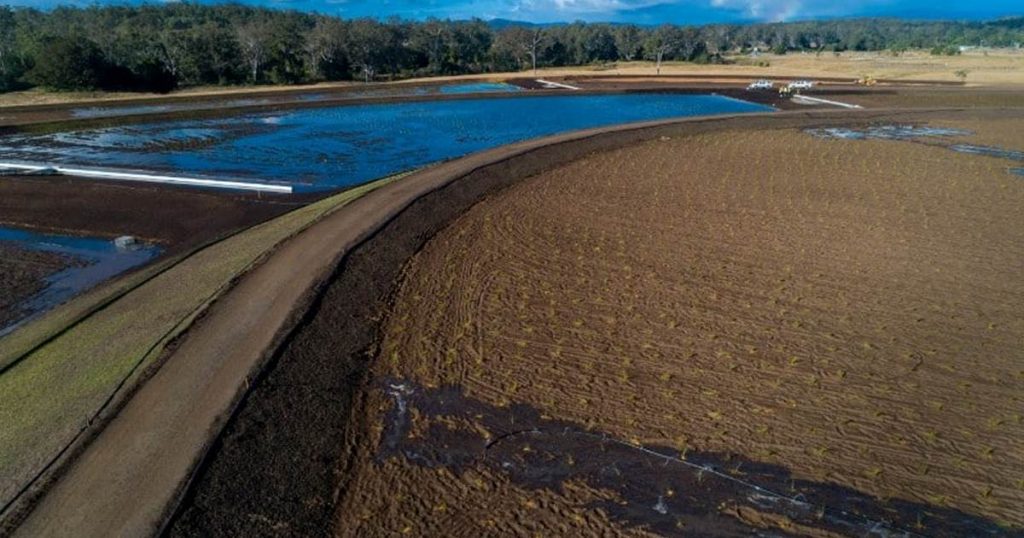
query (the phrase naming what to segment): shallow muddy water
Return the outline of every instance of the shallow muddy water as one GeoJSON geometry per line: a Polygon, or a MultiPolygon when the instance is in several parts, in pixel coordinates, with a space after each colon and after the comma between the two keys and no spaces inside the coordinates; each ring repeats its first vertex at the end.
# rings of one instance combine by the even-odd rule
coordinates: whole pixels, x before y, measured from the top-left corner
{"type": "Polygon", "coordinates": [[[170,112],[179,112],[208,109],[209,108],[254,106],[270,103],[268,99],[238,99],[215,103],[207,102],[185,103],[179,103],[156,105],[119,106],[87,107],[72,109],[71,114],[73,118],[96,118],[165,113],[170,112]]]}
{"type": "Polygon", "coordinates": [[[1024,161],[1024,152],[988,146],[984,146],[965,144],[957,144],[950,147],[953,151],[975,155],[987,156],[1018,161],[1024,161]]]}
{"type": "Polygon", "coordinates": [[[0,227],[0,242],[5,242],[22,249],[43,251],[63,254],[77,262],[46,277],[43,290],[15,306],[21,315],[20,319],[0,328],[0,336],[7,334],[29,319],[89,289],[103,281],[150,261],[162,252],[161,248],[149,245],[142,245],[128,249],[119,249],[112,241],[104,239],[42,234],[11,228],[0,227]]]}
{"type": "MultiPolygon", "coordinates": [[[[842,140],[891,140],[911,142],[922,142],[929,139],[937,140],[939,145],[955,152],[973,155],[991,157],[1015,161],[1024,162],[1024,151],[1020,151],[990,146],[949,142],[954,138],[970,136],[975,134],[968,130],[951,128],[939,128],[904,125],[888,125],[863,128],[821,128],[807,129],[806,132],[818,138],[842,140]]],[[[1009,168],[1011,174],[1024,175],[1024,169],[1009,168]]]]}
{"type": "Polygon", "coordinates": [[[895,140],[912,140],[933,137],[950,137],[970,135],[970,131],[960,129],[923,127],[906,125],[887,125],[885,126],[874,126],[862,129],[852,128],[826,128],[808,129],[807,132],[819,138],[830,138],[844,140],[863,140],[872,139],[895,140]]]}
{"type": "Polygon", "coordinates": [[[247,115],[223,119],[162,122],[41,135],[17,135],[0,138],[0,155],[6,160],[142,169],[210,177],[289,182],[299,191],[329,190],[344,187],[522,140],[581,129],[633,122],[690,116],[771,111],[770,107],[719,96],[668,94],[625,95],[577,95],[503,98],[346,106],[247,115]]]}
{"type": "MultiPolygon", "coordinates": [[[[236,99],[225,101],[201,101],[189,103],[173,103],[157,105],[109,106],[84,107],[72,109],[70,114],[75,118],[95,118],[191,111],[214,108],[256,106],[270,103],[270,99],[236,99]]],[[[481,82],[483,83],[465,83],[430,86],[387,87],[334,95],[340,98],[358,98],[384,96],[410,96],[423,95],[510,92],[521,91],[520,87],[505,83],[481,82]]],[[[332,97],[329,93],[305,93],[297,96],[296,100],[302,102],[311,102],[322,101],[332,97]]]]}

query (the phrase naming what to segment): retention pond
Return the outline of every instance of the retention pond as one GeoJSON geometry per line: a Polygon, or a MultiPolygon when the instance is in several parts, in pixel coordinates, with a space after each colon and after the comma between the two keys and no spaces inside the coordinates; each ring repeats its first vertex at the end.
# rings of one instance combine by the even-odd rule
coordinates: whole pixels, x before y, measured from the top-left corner
{"type": "Polygon", "coordinates": [[[619,95],[575,95],[532,97],[503,97],[327,107],[280,112],[247,114],[228,118],[170,121],[46,134],[12,135],[0,138],[0,156],[6,161],[135,169],[200,177],[241,179],[260,182],[287,182],[297,191],[320,191],[337,189],[514,142],[581,129],[688,116],[761,112],[774,110],[770,107],[714,95],[658,94],[627,94],[619,95]]]}

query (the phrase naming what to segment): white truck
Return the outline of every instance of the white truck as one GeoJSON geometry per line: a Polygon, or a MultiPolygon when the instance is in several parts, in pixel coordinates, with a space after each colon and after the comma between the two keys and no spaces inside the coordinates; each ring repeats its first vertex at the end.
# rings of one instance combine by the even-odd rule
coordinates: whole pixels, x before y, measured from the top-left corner
{"type": "Polygon", "coordinates": [[[758,80],[748,85],[747,90],[770,90],[774,88],[774,82],[769,80],[761,79],[763,80],[758,80]]]}

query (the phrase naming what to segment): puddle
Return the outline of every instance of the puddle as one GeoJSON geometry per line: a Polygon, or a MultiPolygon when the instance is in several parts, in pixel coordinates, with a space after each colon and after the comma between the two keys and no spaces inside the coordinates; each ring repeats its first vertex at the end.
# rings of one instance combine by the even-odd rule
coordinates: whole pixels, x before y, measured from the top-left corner
{"type": "MultiPolygon", "coordinates": [[[[346,187],[514,142],[581,129],[643,121],[689,116],[773,111],[770,107],[712,95],[656,94],[629,94],[621,95],[570,95],[531,97],[509,96],[478,100],[452,100],[337,106],[202,120],[178,120],[41,135],[14,135],[0,138],[0,152],[6,160],[108,168],[127,168],[192,176],[268,182],[289,182],[297,192],[321,191],[346,187]]],[[[475,83],[454,91],[481,88],[475,83]]]]}
{"type": "Polygon", "coordinates": [[[1008,150],[996,147],[961,144],[957,144],[949,147],[954,151],[975,155],[988,156],[1024,162],[1024,152],[1020,151],[1008,150]]]}
{"type": "Polygon", "coordinates": [[[111,240],[36,233],[17,229],[0,227],[0,241],[7,242],[18,248],[64,254],[79,262],[45,277],[45,286],[40,292],[15,306],[23,317],[6,326],[0,327],[0,336],[6,335],[25,322],[112,277],[144,264],[159,255],[163,248],[144,244],[127,248],[120,248],[111,240]]]}
{"type": "MultiPolygon", "coordinates": [[[[893,126],[876,126],[865,128],[822,128],[808,129],[804,131],[814,136],[820,138],[846,140],[866,140],[871,139],[919,142],[927,138],[942,138],[969,136],[975,134],[970,131],[952,128],[938,128],[901,125],[893,126]]],[[[1024,162],[1024,151],[1009,150],[997,147],[956,143],[958,144],[940,143],[944,148],[960,153],[999,158],[1016,161],[1024,162]]],[[[1009,172],[1018,175],[1024,175],[1021,168],[1011,168],[1009,172]]]]}
{"type": "Polygon", "coordinates": [[[966,130],[949,128],[936,128],[905,125],[892,125],[890,126],[875,126],[861,129],[847,128],[823,128],[809,129],[805,131],[816,137],[847,140],[865,140],[870,139],[893,140],[911,140],[932,137],[950,137],[970,135],[974,133],[966,130]]]}

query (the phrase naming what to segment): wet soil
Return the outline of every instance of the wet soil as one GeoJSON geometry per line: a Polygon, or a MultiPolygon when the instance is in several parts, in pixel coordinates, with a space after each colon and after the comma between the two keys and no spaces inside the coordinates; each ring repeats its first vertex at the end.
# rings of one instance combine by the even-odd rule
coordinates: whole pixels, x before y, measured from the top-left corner
{"type": "Polygon", "coordinates": [[[485,496],[505,480],[521,501],[512,510],[520,521],[537,520],[536,527],[524,527],[522,534],[561,532],[592,533],[605,529],[649,531],[659,535],[690,534],[747,535],[760,528],[787,534],[849,535],[926,533],[945,536],[997,536],[1004,531],[992,522],[951,509],[893,499],[882,500],[845,486],[798,479],[785,467],[757,462],[738,454],[691,451],[682,456],[674,447],[633,443],[580,424],[558,420],[537,409],[521,404],[498,406],[470,398],[455,387],[424,388],[400,379],[378,379],[376,400],[390,400],[371,468],[357,478],[342,515],[372,514],[361,522],[339,525],[339,536],[394,535],[409,527],[418,535],[460,534],[473,528],[482,533],[497,530],[496,522],[509,520],[508,514],[488,514],[488,510],[466,513],[463,497],[485,496]],[[469,521],[458,527],[455,520],[435,515],[441,502],[450,505],[445,510],[462,511],[469,521]],[[571,486],[582,483],[603,494],[580,496],[571,486]],[[386,482],[402,494],[388,497],[366,493],[384,491],[386,482]],[[577,517],[559,517],[553,507],[566,505],[577,517]],[[560,493],[541,506],[536,503],[546,490],[560,493]],[[590,523],[582,516],[588,511],[602,516],[590,523]],[[468,485],[470,495],[458,495],[468,485]],[[437,493],[422,496],[428,488],[437,493]]]}
{"type": "MultiPolygon", "coordinates": [[[[483,169],[417,202],[345,259],[332,280],[252,390],[215,445],[166,533],[173,536],[232,535],[324,536],[362,532],[367,535],[397,533],[429,534],[433,531],[454,535],[494,532],[521,534],[533,531],[568,533],[572,529],[610,534],[630,534],[650,531],[726,535],[749,535],[767,527],[779,534],[846,534],[831,518],[840,497],[850,499],[855,513],[851,525],[869,521],[902,529],[943,529],[952,534],[1005,532],[1006,527],[996,527],[996,514],[1007,513],[999,508],[1019,496],[1005,486],[1003,478],[990,475],[1010,460],[1001,456],[1014,452],[1004,428],[1016,428],[1012,415],[992,427],[997,433],[975,441],[957,439],[952,445],[946,441],[948,435],[959,435],[960,429],[938,432],[939,447],[919,450],[917,438],[904,439],[912,448],[903,452],[898,438],[889,446],[885,423],[904,427],[903,400],[894,403],[894,395],[922,386],[921,380],[879,382],[875,377],[903,366],[877,361],[878,371],[855,364],[844,370],[843,360],[860,360],[864,351],[855,350],[820,365],[814,355],[778,356],[769,345],[770,354],[739,367],[741,388],[731,389],[734,370],[728,368],[749,353],[747,336],[707,333],[730,348],[726,357],[698,353],[694,368],[675,369],[671,357],[683,348],[673,344],[660,350],[656,357],[640,350],[631,365],[609,364],[599,369],[604,385],[588,382],[596,373],[579,368],[594,360],[551,361],[547,352],[531,343],[537,338],[501,336],[502,327],[518,330],[524,322],[515,305],[524,300],[513,289],[498,294],[496,303],[483,290],[493,283],[486,274],[465,270],[475,265],[460,258],[468,253],[478,259],[477,269],[511,251],[523,261],[502,261],[509,267],[532,266],[540,272],[535,282],[545,286],[544,270],[554,267],[576,272],[571,259],[539,263],[534,256],[546,244],[544,235],[507,235],[499,241],[508,248],[494,250],[495,242],[469,249],[448,247],[463,240],[456,230],[467,230],[465,225],[451,228],[427,250],[442,265],[434,266],[437,277],[426,281],[445,283],[447,292],[429,295],[406,290],[391,298],[405,262],[466,208],[524,178],[549,170],[548,174],[515,187],[513,196],[496,196],[488,200],[515,200],[524,196],[538,209],[555,202],[561,209],[529,211],[516,216],[530,230],[534,217],[545,221],[572,207],[571,214],[589,213],[588,221],[624,226],[643,212],[623,207],[600,209],[603,201],[632,200],[643,206],[662,196],[672,203],[678,178],[714,177],[736,186],[752,181],[748,173],[734,168],[727,174],[720,174],[710,167],[700,173],[669,168],[671,179],[660,176],[658,189],[637,189],[635,184],[614,186],[622,177],[631,183],[644,174],[630,173],[618,178],[602,176],[601,169],[616,170],[614,163],[604,162],[600,152],[652,138],[663,144],[681,144],[689,136],[728,130],[747,133],[729,148],[746,148],[778,135],[772,128],[824,126],[830,121],[745,119],[656,129],[642,134],[628,133],[573,146],[545,148],[528,156],[483,169]],[[880,382],[885,393],[875,403],[886,403],[882,414],[839,424],[838,435],[879,436],[882,442],[856,447],[848,455],[843,444],[786,443],[786,424],[796,423],[834,388],[843,386],[832,379],[856,378],[861,391],[880,382]],[[725,500],[713,508],[692,500],[685,504],[672,498],[680,492],[672,484],[698,489],[710,472],[702,466],[731,469],[723,474],[750,473],[764,483],[756,485],[791,498],[780,508],[745,491],[712,488],[713,498],[725,500]],[[900,493],[901,454],[915,454],[920,461],[927,461],[933,477],[948,471],[951,488],[988,479],[996,486],[970,494],[977,502],[942,495],[943,485],[922,500],[900,493]],[[478,384],[479,374],[461,378],[458,372],[481,372],[472,351],[448,353],[451,334],[472,334],[473,321],[497,323],[497,333],[484,331],[481,337],[495,348],[485,356],[492,359],[484,370],[491,377],[487,384],[478,384]],[[611,448],[612,456],[593,455],[595,448],[583,442],[545,439],[542,459],[520,455],[536,452],[536,445],[502,435],[518,432],[511,424],[525,424],[526,436],[594,435],[619,446],[643,447],[651,452],[611,448]],[[777,441],[759,446],[757,425],[748,428],[741,414],[714,407],[722,405],[753,405],[784,435],[777,441]],[[572,185],[609,185],[616,196],[566,198],[564,193],[547,201],[539,193],[557,194],[537,187],[546,182],[556,186],[561,179],[572,185]],[[525,467],[517,471],[474,458],[500,437],[512,447],[506,455],[525,467]],[[425,396],[420,401],[411,396],[405,403],[411,416],[408,429],[394,428],[395,410],[400,408],[392,384],[425,396]],[[411,323],[396,312],[424,305],[438,314],[421,316],[430,325],[396,332],[395,323],[411,323]],[[676,413],[666,413],[645,403],[649,395],[657,396],[663,384],[675,385],[676,413]],[[601,473],[614,461],[641,477],[642,488],[633,480],[602,479],[601,473]],[[982,467],[961,456],[949,469],[941,459],[948,446],[955,446],[953,457],[979,448],[985,461],[982,467]],[[551,459],[568,455],[575,461],[593,456],[601,466],[584,465],[580,471],[565,470],[551,459]],[[641,471],[645,468],[668,464],[674,451],[685,473],[641,471]],[[888,461],[892,457],[896,464],[876,472],[872,466],[859,479],[848,480],[858,472],[860,463],[888,461]],[[816,472],[815,465],[824,467],[838,450],[838,465],[856,464],[838,473],[816,472]],[[774,395],[778,387],[786,394],[814,393],[807,397],[815,404],[791,406],[784,394],[774,395]],[[485,318],[452,287],[465,287],[468,294],[487,307],[485,318]],[[413,346],[392,356],[397,334],[420,334],[405,341],[413,346]],[[557,168],[556,164],[586,157],[587,169],[557,168]],[[687,376],[705,376],[704,381],[730,381],[724,385],[704,387],[687,376]],[[448,316],[452,308],[469,313],[468,329],[457,317],[448,316]],[[552,382],[581,387],[578,391],[549,390],[552,382]],[[648,486],[650,481],[667,488],[658,498],[648,486]],[[774,413],[769,402],[758,402],[761,392],[780,405],[774,413]],[[694,458],[705,472],[680,462],[694,458]],[[416,367],[430,365],[441,366],[432,374],[416,367]],[[744,390],[745,396],[735,399],[729,390],[744,390]],[[823,446],[826,457],[808,457],[823,446]],[[995,510],[977,507],[986,502],[996,502],[995,510]],[[381,324],[384,318],[390,319],[386,334],[381,324]],[[439,426],[449,432],[433,437],[439,426]],[[626,381],[614,381],[625,369],[626,381]],[[883,488],[872,486],[880,476],[883,488]],[[397,366],[400,376],[388,374],[397,366]],[[804,502],[816,506],[809,513],[804,502]],[[444,301],[424,300],[444,296],[444,301]],[[816,462],[809,470],[803,463],[816,462]],[[819,384],[806,381],[816,376],[819,384]],[[815,501],[804,499],[813,492],[815,501]],[[726,369],[712,376],[719,366],[726,369]],[[797,376],[785,369],[796,368],[797,376]],[[551,363],[560,365],[549,372],[551,363]],[[648,423],[640,417],[656,419],[648,423]]],[[[907,359],[907,372],[929,371],[928,383],[941,379],[943,397],[948,383],[968,383],[970,387],[985,387],[981,397],[955,412],[977,417],[1001,408],[999,372],[979,356],[972,364],[980,379],[965,381],[952,373],[933,376],[949,363],[932,359],[933,345],[925,350],[926,369],[917,363],[915,355],[907,359]]],[[[572,302],[599,316],[615,305],[606,299],[603,307],[597,300],[605,290],[631,291],[635,286],[618,286],[631,280],[591,279],[593,275],[581,274],[590,281],[584,287],[592,299],[572,302]]],[[[624,338],[627,333],[608,328],[579,332],[574,337],[604,335],[610,340],[593,350],[618,361],[623,358],[618,347],[649,341],[624,338]]],[[[614,260],[614,248],[597,255],[589,243],[601,237],[587,232],[585,226],[567,235],[578,238],[586,253],[578,253],[579,259],[598,262],[595,267],[609,269],[603,259],[614,260]]],[[[658,162],[658,155],[688,155],[687,148],[658,148],[651,154],[629,156],[613,152],[609,158],[627,163],[658,162]]],[[[772,178],[783,178],[794,160],[783,151],[778,162],[760,163],[753,169],[772,170],[772,178]]],[[[680,319],[661,318],[655,313],[649,318],[653,332],[678,328],[688,320],[683,307],[680,319]]],[[[705,237],[704,228],[684,225],[678,229],[667,223],[663,229],[678,239],[705,237]]],[[[1004,336],[1016,334],[1017,326],[995,324],[996,335],[986,335],[985,346],[1000,346],[1004,336]]],[[[787,295],[779,315],[818,311],[787,295]]],[[[857,207],[871,208],[871,201],[885,200],[882,191],[849,195],[857,207]]],[[[809,135],[797,130],[786,135],[772,148],[799,147],[809,135]]],[[[855,272],[834,282],[864,282],[872,286],[889,278],[859,273],[855,272]]],[[[838,157],[809,151],[794,162],[828,164],[838,157]]],[[[735,231],[701,246],[713,253],[735,241],[735,231]]],[[[672,279],[650,288],[671,296],[685,282],[672,279]]],[[[642,251],[673,251],[676,247],[656,247],[640,236],[631,239],[642,251]]],[[[984,226],[962,244],[979,244],[979,237],[991,239],[984,226]]],[[[760,237],[759,242],[786,244],[787,234],[760,237]]],[[[913,417],[924,412],[916,396],[906,409],[913,417]]],[[[919,252],[948,252],[945,247],[928,242],[919,252]]],[[[811,434],[829,436],[831,429],[811,423],[811,434]]],[[[893,121],[893,117],[864,115],[860,122],[893,121]]],[[[896,319],[868,313],[865,319],[894,324],[896,319]]],[[[907,168],[899,150],[891,150],[899,171],[907,168]]],[[[808,218],[826,217],[833,208],[811,211],[808,218]]],[[[787,202],[781,197],[776,211],[795,200],[825,200],[807,196],[787,202]]],[[[864,175],[853,175],[848,183],[853,187],[866,180],[864,175]]],[[[870,331],[890,329],[862,327],[865,341],[871,344],[870,331]]],[[[716,300],[711,284],[698,295],[716,300]]],[[[569,293],[581,285],[570,280],[561,289],[569,293]]],[[[495,206],[475,213],[478,220],[494,212],[495,206]]],[[[473,221],[481,231],[493,227],[484,220],[473,221]]],[[[871,222],[839,211],[850,222],[871,222]]],[[[579,328],[566,317],[567,325],[555,324],[551,328],[579,328]]],[[[403,281],[417,287],[421,282],[408,274],[403,281]]],[[[786,324],[768,316],[763,322],[782,327],[786,324]]],[[[878,229],[867,239],[885,237],[886,229],[878,229]]],[[[1014,237],[1008,237],[999,244],[1013,249],[1014,237]]],[[[886,273],[896,267],[886,252],[886,273]]],[[[947,222],[954,223],[966,216],[958,211],[947,222]]],[[[813,241],[804,246],[806,253],[818,251],[813,241]]],[[[850,158],[853,162],[866,162],[863,152],[850,158]]],[[[986,162],[981,168],[996,170],[1000,164],[986,162]]],[[[850,337],[848,344],[860,347],[862,339],[850,337]]],[[[799,327],[785,331],[789,338],[801,332],[799,327]]],[[[1019,183],[1002,168],[1000,176],[1019,183]]],[[[903,214],[910,224],[920,215],[903,214]]],[[[989,226],[999,226],[1000,219],[993,215],[989,226]]],[[[865,412],[873,399],[844,401],[866,403],[865,412]]],[[[932,324],[940,332],[957,332],[932,324]]],[[[917,121],[939,118],[918,115],[917,121]]],[[[895,116],[904,121],[912,115],[901,114],[895,116]]],[[[730,214],[725,205],[717,215],[730,214]]],[[[783,294],[793,292],[782,282],[783,294]]],[[[1013,471],[1002,470],[1012,482],[1013,471]]],[[[929,208],[921,208],[925,215],[934,215],[929,208]]],[[[932,226],[943,220],[925,219],[932,226]]],[[[634,282],[645,281],[640,271],[634,282]]],[[[864,170],[873,171],[875,167],[865,163],[864,170]]],[[[717,292],[731,298],[731,290],[717,292]]],[[[811,179],[797,183],[809,187],[811,179]]],[[[982,215],[994,214],[989,206],[982,215]]],[[[832,401],[842,401],[843,391],[832,401]]],[[[920,294],[927,299],[934,290],[920,294]]],[[[667,269],[686,267],[666,264],[667,269]]],[[[920,187],[920,178],[910,178],[920,187]]],[[[781,183],[773,188],[786,190],[781,183]]],[[[755,217],[756,211],[742,218],[755,217]]],[[[964,179],[973,185],[975,178],[964,179]]]]}
{"type": "Polygon", "coordinates": [[[0,225],[60,234],[109,238],[131,235],[166,248],[166,253],[173,253],[240,229],[244,229],[291,210],[310,201],[310,197],[243,194],[218,191],[100,181],[68,177],[0,177],[0,225]]]}
{"type": "Polygon", "coordinates": [[[12,322],[21,318],[24,313],[17,306],[40,291],[46,286],[45,278],[66,268],[83,265],[82,261],[63,254],[21,248],[8,242],[0,241],[0,327],[4,327],[12,322]]]}

